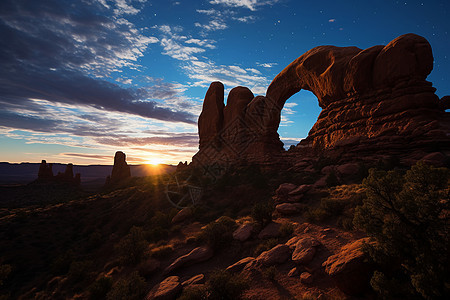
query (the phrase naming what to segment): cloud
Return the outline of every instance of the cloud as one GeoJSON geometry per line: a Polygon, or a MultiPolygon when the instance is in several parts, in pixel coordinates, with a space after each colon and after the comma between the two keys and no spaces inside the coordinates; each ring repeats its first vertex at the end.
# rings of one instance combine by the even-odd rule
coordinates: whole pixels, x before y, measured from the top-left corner
{"type": "MultiPolygon", "coordinates": [[[[119,17],[109,16],[105,10],[109,6],[105,1],[93,2],[89,4],[78,3],[50,0],[44,1],[4,0],[0,5],[0,35],[4,38],[0,39],[0,62],[2,66],[0,70],[0,102],[2,106],[16,112],[30,104],[29,99],[42,99],[55,103],[89,106],[106,110],[138,115],[143,117],[175,122],[194,123],[195,117],[189,113],[161,107],[156,100],[160,97],[176,96],[176,92],[168,86],[153,86],[141,88],[125,88],[106,80],[106,76],[125,67],[138,68],[137,59],[142,56],[148,45],[160,41],[156,38],[145,36],[128,21],[119,17]]],[[[121,5],[125,10],[124,1],[115,1],[115,5],[121,5]]]]}
{"type": "Polygon", "coordinates": [[[197,27],[199,27],[207,31],[211,31],[222,30],[228,28],[227,24],[222,20],[218,19],[214,19],[216,20],[211,20],[209,23],[205,24],[201,24],[197,22],[194,25],[197,27]]]}
{"type": "Polygon", "coordinates": [[[256,10],[258,6],[270,5],[274,4],[280,0],[210,0],[212,1],[208,1],[212,4],[219,4],[230,7],[243,7],[248,9],[252,11],[256,10]]]}
{"type": "Polygon", "coordinates": [[[266,68],[271,68],[279,64],[277,63],[257,63],[259,62],[255,63],[259,66],[266,68]]]}
{"type": "Polygon", "coordinates": [[[237,17],[233,17],[233,19],[238,21],[241,22],[246,23],[250,23],[254,22],[257,18],[255,16],[249,15],[251,16],[237,17]]]}
{"type": "Polygon", "coordinates": [[[336,19],[329,19],[328,22],[332,23],[336,21],[336,19]]]}

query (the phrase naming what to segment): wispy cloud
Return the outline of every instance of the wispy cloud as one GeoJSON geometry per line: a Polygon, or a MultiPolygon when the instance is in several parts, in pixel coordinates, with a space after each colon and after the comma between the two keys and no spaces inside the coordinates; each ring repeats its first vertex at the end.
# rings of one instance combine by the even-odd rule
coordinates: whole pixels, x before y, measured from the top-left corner
{"type": "MultiPolygon", "coordinates": [[[[138,115],[143,117],[176,122],[195,123],[194,116],[186,112],[161,107],[156,100],[162,94],[167,95],[167,86],[161,87],[137,88],[124,88],[107,80],[106,76],[125,67],[139,68],[135,61],[143,55],[149,45],[160,41],[155,37],[143,35],[132,23],[123,18],[108,15],[108,6],[127,8],[128,2],[118,0],[111,4],[104,1],[94,2],[89,5],[69,5],[63,1],[50,0],[35,2],[16,0],[3,0],[0,18],[0,35],[5,38],[0,39],[0,60],[2,67],[0,71],[0,102],[3,108],[15,111],[30,104],[30,99],[42,99],[57,103],[90,106],[106,110],[138,115]],[[102,11],[102,15],[96,13],[96,10],[102,11]]],[[[123,83],[130,83],[129,79],[124,79],[123,83]]]]}
{"type": "Polygon", "coordinates": [[[256,63],[258,67],[259,66],[266,68],[271,68],[279,64],[277,63],[260,63],[258,62],[256,63]]]}
{"type": "Polygon", "coordinates": [[[211,0],[210,3],[213,4],[219,4],[224,6],[233,7],[241,7],[246,8],[252,11],[255,11],[259,6],[270,5],[277,3],[280,0],[211,0]]]}

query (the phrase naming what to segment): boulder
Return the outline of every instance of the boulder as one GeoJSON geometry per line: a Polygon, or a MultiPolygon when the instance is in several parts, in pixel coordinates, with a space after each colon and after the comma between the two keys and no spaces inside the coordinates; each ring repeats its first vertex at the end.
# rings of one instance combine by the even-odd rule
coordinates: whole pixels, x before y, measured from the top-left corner
{"type": "Polygon", "coordinates": [[[254,229],[254,227],[252,224],[248,223],[244,224],[243,224],[236,229],[233,233],[233,238],[242,242],[247,240],[251,235],[254,229]]]}
{"type": "Polygon", "coordinates": [[[298,276],[299,273],[299,269],[296,267],[292,268],[288,273],[288,277],[294,277],[298,276]]]}
{"type": "Polygon", "coordinates": [[[179,276],[170,276],[162,281],[157,285],[149,292],[145,298],[145,300],[169,300],[176,299],[177,295],[181,292],[182,286],[179,280],[179,276]]]}
{"type": "Polygon", "coordinates": [[[173,224],[182,222],[187,219],[191,217],[192,215],[192,209],[189,207],[187,207],[182,209],[172,218],[172,222],[173,224]]]}
{"type": "Polygon", "coordinates": [[[446,161],[447,163],[448,159],[445,155],[440,152],[433,152],[423,157],[421,160],[422,161],[427,164],[432,165],[436,167],[442,167],[446,166],[446,161]]]}
{"type": "Polygon", "coordinates": [[[180,284],[184,287],[193,285],[198,284],[203,284],[205,282],[205,278],[204,274],[200,274],[196,275],[181,283],[183,284],[180,284]]]}
{"type": "Polygon", "coordinates": [[[298,195],[302,195],[309,191],[312,187],[312,185],[301,185],[299,186],[293,190],[292,190],[287,194],[290,196],[298,195]]]}
{"type": "Polygon", "coordinates": [[[213,251],[210,247],[204,246],[200,247],[198,247],[189,252],[189,253],[178,258],[164,270],[163,274],[167,274],[181,267],[187,266],[193,264],[205,261],[209,259],[213,256],[213,251]]]}
{"type": "Polygon", "coordinates": [[[248,264],[256,260],[255,259],[254,257],[246,257],[231,265],[225,269],[231,272],[239,272],[248,264]]]}
{"type": "Polygon", "coordinates": [[[304,238],[299,239],[295,245],[295,247],[294,251],[292,255],[292,259],[295,263],[300,264],[306,264],[313,260],[315,253],[316,255],[316,247],[320,245],[320,241],[319,243],[315,238],[306,237],[304,238]]]}
{"type": "Polygon", "coordinates": [[[312,283],[313,282],[313,278],[312,274],[311,274],[308,272],[302,272],[304,273],[300,274],[300,282],[304,284],[308,284],[307,285],[312,283]]]}
{"type": "Polygon", "coordinates": [[[296,214],[300,212],[304,209],[304,205],[297,203],[284,203],[276,205],[275,210],[282,215],[291,215],[296,214]]]}
{"type": "Polygon", "coordinates": [[[260,239],[264,239],[273,238],[280,236],[279,227],[280,229],[281,224],[273,222],[271,222],[258,234],[258,238],[260,239]]]}
{"type": "Polygon", "coordinates": [[[369,284],[373,268],[372,264],[366,261],[367,257],[363,252],[361,248],[364,243],[371,243],[369,238],[363,238],[346,245],[336,254],[331,256],[322,264],[325,268],[325,272],[333,278],[338,288],[348,295],[359,295],[365,292],[369,288],[369,284]]]}
{"type": "Polygon", "coordinates": [[[358,164],[352,163],[349,163],[338,166],[337,169],[338,173],[345,176],[348,176],[357,174],[359,172],[359,168],[358,164]]]}
{"type": "Polygon", "coordinates": [[[279,244],[273,248],[260,254],[256,259],[259,262],[266,266],[271,266],[276,264],[280,264],[284,262],[290,258],[291,252],[289,246],[283,244],[279,244]]]}

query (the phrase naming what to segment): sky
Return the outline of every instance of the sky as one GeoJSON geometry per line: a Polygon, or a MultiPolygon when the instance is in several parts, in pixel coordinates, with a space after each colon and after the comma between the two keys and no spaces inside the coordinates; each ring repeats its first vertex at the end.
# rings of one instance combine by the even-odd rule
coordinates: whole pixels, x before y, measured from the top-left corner
{"type": "MultiPolygon", "coordinates": [[[[434,69],[428,78],[433,84],[439,97],[450,95],[450,1],[315,1],[281,0],[40,0],[1,0],[0,6],[0,161],[17,162],[40,162],[43,158],[50,162],[82,164],[112,164],[114,152],[125,151],[129,164],[158,163],[176,164],[180,161],[189,161],[198,148],[197,121],[208,86],[213,81],[224,82],[226,95],[235,86],[247,86],[255,95],[263,95],[271,81],[284,67],[311,48],[322,45],[355,46],[363,49],[376,45],[385,45],[401,34],[415,33],[424,37],[433,45],[434,69]]],[[[320,113],[316,98],[310,91],[301,91],[289,99],[283,108],[279,134],[286,148],[305,138],[320,113]]]]}

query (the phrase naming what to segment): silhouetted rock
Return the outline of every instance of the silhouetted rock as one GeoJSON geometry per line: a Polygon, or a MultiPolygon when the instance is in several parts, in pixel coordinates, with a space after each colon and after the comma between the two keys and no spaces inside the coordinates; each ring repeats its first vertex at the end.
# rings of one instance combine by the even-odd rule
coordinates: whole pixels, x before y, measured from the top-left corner
{"type": "Polygon", "coordinates": [[[115,184],[123,180],[131,177],[130,167],[127,165],[126,158],[126,154],[121,151],[117,151],[115,154],[114,160],[114,164],[111,175],[110,179],[110,183],[115,184]]]}
{"type": "Polygon", "coordinates": [[[49,164],[46,163],[46,160],[42,160],[39,168],[38,175],[38,179],[49,179],[53,178],[52,164],[51,163],[49,164]]]}
{"type": "Polygon", "coordinates": [[[74,178],[73,171],[73,164],[69,163],[66,167],[64,174],[59,172],[55,177],[53,174],[52,165],[51,163],[47,164],[46,160],[42,160],[39,169],[37,183],[67,183],[72,185],[79,186],[81,181],[81,177],[79,173],[77,173],[74,178]]]}
{"type": "MultiPolygon", "coordinates": [[[[388,155],[396,155],[409,164],[416,162],[429,153],[438,151],[448,156],[450,152],[450,123],[445,109],[449,107],[449,97],[439,99],[435,94],[435,89],[426,79],[433,67],[433,58],[431,46],[424,38],[414,34],[405,34],[395,39],[385,46],[376,46],[363,50],[356,47],[319,46],[310,50],[298,58],[277,75],[268,88],[265,96],[252,97],[251,91],[244,87],[234,88],[229,94],[227,103],[224,107],[223,84],[213,81],[206,94],[198,124],[200,141],[199,151],[193,158],[193,165],[213,166],[258,163],[279,168],[293,166],[299,161],[322,154],[336,160],[337,165],[343,165],[357,158],[372,162],[388,155]],[[307,137],[289,152],[285,151],[277,133],[281,111],[286,101],[303,88],[315,93],[322,111],[307,137]]],[[[345,172],[354,173],[353,168],[341,168],[345,172]]]]}

